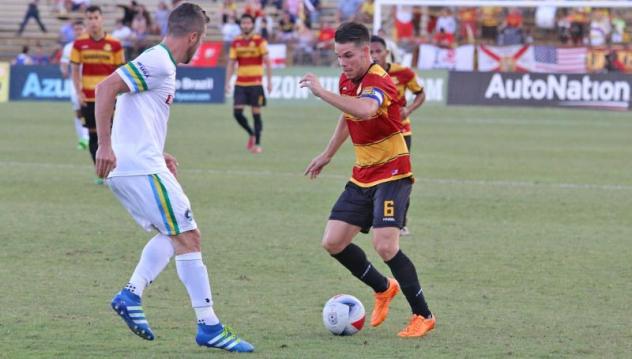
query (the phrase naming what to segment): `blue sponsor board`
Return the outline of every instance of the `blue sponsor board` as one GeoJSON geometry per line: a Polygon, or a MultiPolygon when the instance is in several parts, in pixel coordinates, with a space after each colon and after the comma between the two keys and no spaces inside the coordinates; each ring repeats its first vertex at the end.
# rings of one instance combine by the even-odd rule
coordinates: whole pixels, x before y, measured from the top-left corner
{"type": "MultiPolygon", "coordinates": [[[[13,101],[69,101],[72,84],[71,79],[62,79],[60,70],[57,65],[37,66],[16,65],[11,67],[9,99],[13,101]]],[[[225,68],[208,68],[178,67],[177,72],[175,101],[182,103],[224,103],[225,68]]]]}
{"type": "Polygon", "coordinates": [[[70,79],[62,79],[60,70],[58,66],[52,65],[43,66],[39,65],[28,66],[26,65],[13,65],[11,69],[9,97],[10,101],[30,100],[49,101],[62,101],[69,100],[72,83],[70,79]]]}
{"type": "Polygon", "coordinates": [[[225,68],[181,67],[177,69],[175,102],[186,103],[223,103],[225,100],[225,68]]]}

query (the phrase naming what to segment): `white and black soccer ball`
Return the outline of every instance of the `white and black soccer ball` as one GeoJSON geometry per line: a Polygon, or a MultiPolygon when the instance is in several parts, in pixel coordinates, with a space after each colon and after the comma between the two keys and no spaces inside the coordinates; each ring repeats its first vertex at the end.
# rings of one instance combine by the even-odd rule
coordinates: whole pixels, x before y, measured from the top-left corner
{"type": "Polygon", "coordinates": [[[344,294],[339,294],[328,300],[324,306],[322,315],[324,324],[329,331],[335,335],[352,335],[358,332],[363,328],[365,320],[365,310],[363,305],[355,296],[344,294]]]}

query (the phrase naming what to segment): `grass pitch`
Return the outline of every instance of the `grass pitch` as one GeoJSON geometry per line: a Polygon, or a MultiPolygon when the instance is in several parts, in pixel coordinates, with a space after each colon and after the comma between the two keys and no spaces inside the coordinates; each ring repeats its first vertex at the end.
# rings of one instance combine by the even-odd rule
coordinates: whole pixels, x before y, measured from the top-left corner
{"type": "MultiPolygon", "coordinates": [[[[203,235],[203,253],[212,280],[215,308],[221,319],[256,346],[255,358],[572,357],[626,357],[632,350],[632,166],[632,124],[629,114],[545,109],[514,109],[425,106],[414,115],[413,166],[417,177],[410,213],[411,237],[402,239],[402,248],[415,262],[430,305],[438,320],[437,328],[423,339],[403,340],[395,336],[408,320],[409,310],[402,295],[394,301],[389,319],[379,328],[366,328],[354,337],[333,337],[321,324],[321,305],[335,293],[355,294],[371,312],[372,293],[321,249],[319,242],[329,210],[343,188],[353,161],[352,147],[345,145],[320,179],[311,182],[301,175],[306,164],[323,149],[336,123],[337,112],[318,102],[304,105],[275,101],[264,111],[264,154],[254,156],[245,151],[246,137],[235,123],[229,106],[173,105],[167,148],[180,161],[180,177],[203,235]]],[[[144,308],[158,339],[149,343],[134,336],[108,306],[112,296],[126,283],[150,234],[141,231],[106,187],[96,186],[88,153],[76,150],[69,103],[14,103],[1,104],[0,159],[0,227],[5,231],[0,256],[0,277],[3,287],[0,299],[0,357],[198,357],[231,355],[195,346],[195,317],[172,262],[144,296],[144,308]]],[[[362,235],[356,239],[380,271],[390,273],[362,235]]]]}

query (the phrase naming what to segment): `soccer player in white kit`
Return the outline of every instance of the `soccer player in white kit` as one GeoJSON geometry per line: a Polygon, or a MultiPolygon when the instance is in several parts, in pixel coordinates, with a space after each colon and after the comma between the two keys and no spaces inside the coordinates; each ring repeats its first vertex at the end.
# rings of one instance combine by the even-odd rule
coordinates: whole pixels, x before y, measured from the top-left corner
{"type": "MultiPolygon", "coordinates": [[[[70,95],[71,101],[75,115],[74,122],[75,129],[78,140],[77,149],[87,149],[89,141],[88,129],[83,125],[81,107],[74,86],[70,82],[70,95]]],[[[70,57],[73,45],[74,42],[71,41],[64,46],[60,60],[60,70],[64,79],[68,79],[70,76],[70,57]]],[[[86,30],[82,20],[78,20],[73,23],[73,30],[75,39],[79,37],[86,30]]]]}
{"type": "Polygon", "coordinates": [[[112,299],[111,306],[135,334],[147,340],[154,340],[154,335],[147,321],[141,302],[144,289],[153,282],[174,255],[178,275],[187,290],[197,317],[198,327],[196,341],[198,345],[235,352],[251,352],[255,348],[221,323],[214,311],[210,284],[206,267],[202,260],[199,231],[190,208],[190,204],[176,178],[177,160],[164,151],[169,109],[175,94],[176,64],[190,61],[205,34],[208,16],[197,4],[183,3],[174,9],[168,18],[168,32],[163,41],[120,68],[96,87],[96,117],[99,145],[96,156],[96,169],[98,177],[107,177],[106,183],[139,225],[148,230],[156,229],[159,233],[146,244],[135,270],[126,286],[112,299]],[[112,128],[109,123],[117,101],[112,128]]]}

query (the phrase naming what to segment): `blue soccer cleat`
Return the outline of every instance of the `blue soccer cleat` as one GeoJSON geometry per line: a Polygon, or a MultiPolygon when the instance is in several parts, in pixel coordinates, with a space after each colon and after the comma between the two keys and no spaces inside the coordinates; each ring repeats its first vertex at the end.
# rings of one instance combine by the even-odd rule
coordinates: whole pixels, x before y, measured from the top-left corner
{"type": "Polygon", "coordinates": [[[132,332],[144,339],[149,340],[154,340],[154,335],[146,319],[141,303],[141,298],[127,289],[122,289],[112,300],[111,305],[113,309],[125,322],[132,332]]]}
{"type": "Polygon", "coordinates": [[[196,338],[197,345],[213,348],[222,349],[232,352],[253,352],[254,348],[251,344],[242,339],[228,327],[224,326],[221,324],[212,325],[198,324],[198,332],[196,338]]]}

